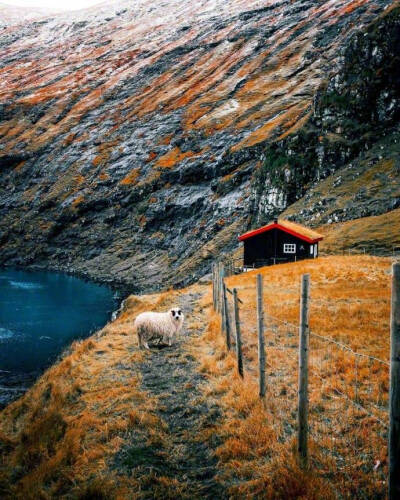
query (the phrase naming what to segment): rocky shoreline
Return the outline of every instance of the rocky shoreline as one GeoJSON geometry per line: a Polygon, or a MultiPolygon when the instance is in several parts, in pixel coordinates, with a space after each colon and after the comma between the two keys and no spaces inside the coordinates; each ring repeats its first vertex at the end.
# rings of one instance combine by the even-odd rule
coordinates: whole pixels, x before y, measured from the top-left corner
{"type": "Polygon", "coordinates": [[[6,407],[6,406],[20,397],[31,387],[44,371],[44,369],[26,373],[15,373],[8,371],[0,370],[0,410],[6,407]]]}

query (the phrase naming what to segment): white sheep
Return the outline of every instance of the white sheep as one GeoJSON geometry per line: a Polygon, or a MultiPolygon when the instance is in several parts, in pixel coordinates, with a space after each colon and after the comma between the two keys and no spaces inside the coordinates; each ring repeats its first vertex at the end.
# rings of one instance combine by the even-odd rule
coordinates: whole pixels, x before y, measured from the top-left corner
{"type": "Polygon", "coordinates": [[[172,344],[172,338],[181,330],[184,320],[184,316],[180,308],[173,308],[167,312],[162,313],[154,312],[143,312],[136,317],[134,324],[138,337],[139,347],[149,349],[148,341],[159,343],[161,340],[171,346],[172,344]]]}

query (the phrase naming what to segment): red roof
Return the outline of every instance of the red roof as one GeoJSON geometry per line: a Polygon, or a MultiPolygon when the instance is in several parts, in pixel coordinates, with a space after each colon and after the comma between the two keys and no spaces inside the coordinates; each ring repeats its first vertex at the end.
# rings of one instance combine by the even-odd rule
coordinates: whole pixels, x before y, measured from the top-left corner
{"type": "Polygon", "coordinates": [[[308,228],[292,222],[284,220],[280,221],[274,222],[260,228],[253,230],[247,232],[239,236],[238,240],[243,241],[257,235],[271,230],[276,228],[281,230],[287,233],[297,237],[309,243],[315,243],[323,239],[322,235],[308,228]]]}

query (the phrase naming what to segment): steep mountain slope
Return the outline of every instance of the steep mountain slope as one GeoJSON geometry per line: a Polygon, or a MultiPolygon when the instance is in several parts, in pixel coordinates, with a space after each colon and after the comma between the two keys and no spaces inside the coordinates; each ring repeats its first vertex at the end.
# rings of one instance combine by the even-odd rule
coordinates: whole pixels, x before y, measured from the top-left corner
{"type": "MultiPolygon", "coordinates": [[[[37,265],[84,273],[99,279],[128,282],[138,289],[185,283],[203,273],[214,253],[235,246],[237,233],[279,211],[303,195],[309,186],[357,156],[365,144],[375,142],[370,132],[381,121],[380,132],[396,123],[399,108],[396,65],[397,14],[392,1],[374,0],[297,1],[221,0],[154,2],[137,0],[18,25],[11,25],[0,31],[0,264],[37,265]],[[353,79],[354,88],[375,86],[378,93],[359,92],[365,99],[353,99],[354,108],[378,100],[385,113],[367,118],[360,142],[355,140],[343,125],[343,109],[327,113],[332,106],[331,94],[349,86],[349,81],[332,78],[337,73],[348,75],[342,68],[361,66],[375,58],[383,75],[396,75],[377,84],[372,76],[353,79]],[[364,37],[365,27],[372,21],[387,28],[364,37]]],[[[338,98],[347,110],[349,100],[338,98]]]]}
{"type": "Polygon", "coordinates": [[[324,235],[324,239],[321,243],[320,254],[334,254],[342,251],[345,253],[368,253],[386,255],[400,256],[400,208],[395,210],[376,216],[369,216],[349,221],[336,223],[327,225],[320,227],[324,235]]]}

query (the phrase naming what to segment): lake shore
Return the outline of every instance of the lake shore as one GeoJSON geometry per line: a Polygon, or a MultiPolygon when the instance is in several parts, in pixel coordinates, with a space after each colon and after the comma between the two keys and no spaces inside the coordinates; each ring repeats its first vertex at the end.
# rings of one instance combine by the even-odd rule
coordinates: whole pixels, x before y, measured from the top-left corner
{"type": "Polygon", "coordinates": [[[45,371],[62,357],[73,341],[86,338],[110,321],[118,312],[124,292],[103,283],[97,283],[85,277],[43,269],[34,269],[5,267],[0,270],[0,333],[0,404],[0,410],[23,395],[45,371]]]}
{"type": "Polygon", "coordinates": [[[4,370],[0,370],[0,410],[4,409],[6,406],[20,397],[30,388],[46,369],[42,369],[35,372],[23,373],[14,373],[4,370]]]}

